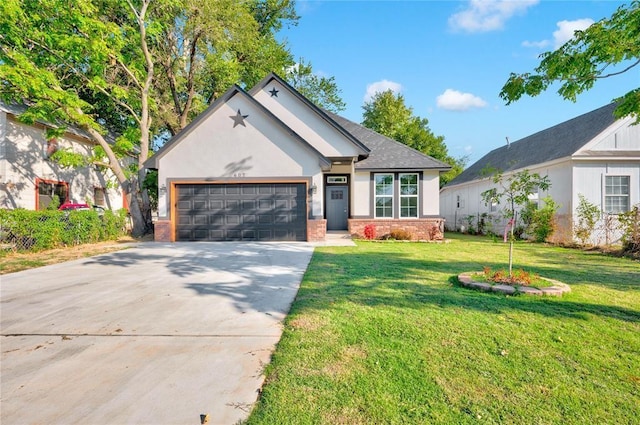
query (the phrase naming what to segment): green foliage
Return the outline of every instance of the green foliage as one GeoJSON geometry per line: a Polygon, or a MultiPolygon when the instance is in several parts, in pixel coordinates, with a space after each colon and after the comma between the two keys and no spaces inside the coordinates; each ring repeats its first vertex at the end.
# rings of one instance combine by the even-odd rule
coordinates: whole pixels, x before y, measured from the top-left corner
{"type": "Polygon", "coordinates": [[[551,183],[547,176],[542,177],[537,173],[531,173],[526,169],[505,177],[501,171],[496,171],[493,175],[491,179],[498,187],[487,190],[481,194],[482,198],[487,205],[498,204],[506,200],[506,204],[503,210],[505,216],[511,220],[510,225],[509,252],[509,273],[512,274],[513,260],[513,245],[515,237],[516,217],[516,207],[522,207],[527,205],[530,201],[529,196],[540,190],[545,191],[550,188],[551,183]]]}
{"type": "Polygon", "coordinates": [[[466,231],[466,233],[470,234],[474,234],[476,233],[476,229],[475,228],[474,223],[476,220],[476,216],[474,215],[468,215],[463,218],[467,224],[466,231]]]}
{"type": "Polygon", "coordinates": [[[21,209],[13,210],[0,210],[0,223],[2,243],[12,244],[19,251],[38,251],[66,246],[116,239],[122,235],[125,224],[126,210],[115,213],[108,210],[101,217],[94,211],[73,211],[63,212],[55,210],[32,211],[21,209]]]}
{"type": "Polygon", "coordinates": [[[530,220],[528,225],[525,230],[527,234],[532,236],[536,242],[546,242],[551,236],[555,229],[555,222],[554,218],[555,214],[560,207],[549,195],[543,199],[544,205],[542,208],[537,208],[537,205],[533,203],[528,204],[536,206],[531,212],[530,220]]]}
{"type": "MultiPolygon", "coordinates": [[[[66,127],[74,126],[86,131],[99,147],[86,159],[61,150],[54,158],[66,166],[94,163],[112,170],[119,184],[129,192],[141,190],[137,174],[150,152],[150,141],[168,134],[175,134],[234,83],[244,86],[252,86],[272,70],[285,70],[294,63],[285,43],[278,41],[275,34],[285,24],[298,22],[294,4],[291,0],[256,0],[247,2],[234,0],[145,0],[133,2],[127,0],[99,1],[73,0],[5,0],[0,3],[0,95],[4,101],[28,104],[28,109],[20,118],[29,124],[37,121],[56,124],[48,133],[60,135],[66,127]]],[[[141,234],[147,226],[142,213],[149,206],[139,205],[135,196],[130,206],[135,234],[141,234]]],[[[320,90],[336,89],[331,79],[321,80],[320,90]]]]}
{"type": "Polygon", "coordinates": [[[436,136],[429,128],[427,119],[413,115],[413,109],[405,105],[404,97],[400,94],[394,94],[391,90],[375,94],[372,99],[364,104],[363,120],[362,125],[378,133],[400,142],[408,146],[447,164],[452,166],[452,170],[442,175],[440,184],[442,186],[462,172],[467,162],[466,158],[453,159],[449,154],[443,136],[436,136]]]}
{"type": "Polygon", "coordinates": [[[551,185],[550,181],[547,176],[541,176],[537,173],[532,173],[526,169],[506,177],[499,171],[494,174],[491,179],[499,187],[490,189],[482,193],[482,198],[486,205],[491,205],[492,203],[501,204],[505,202],[504,210],[506,218],[514,218],[517,206],[524,207],[530,202],[529,196],[539,191],[545,191],[549,189],[551,185]]]}
{"type": "Polygon", "coordinates": [[[504,268],[505,254],[503,247],[486,238],[447,233],[447,244],[357,242],[357,247],[317,247],[286,320],[283,333],[266,371],[266,382],[246,424],[568,424],[636,424],[633,414],[640,403],[638,388],[640,337],[639,263],[624,258],[540,244],[520,243],[515,246],[524,270],[571,285],[572,291],[561,297],[525,297],[466,290],[456,285],[454,277],[463,271],[504,268]]]}
{"type": "Polygon", "coordinates": [[[60,197],[56,194],[54,194],[50,202],[47,206],[46,209],[49,210],[57,210],[61,204],[61,202],[60,197]]]}
{"type": "Polygon", "coordinates": [[[630,211],[618,215],[618,219],[621,225],[623,231],[623,235],[622,239],[623,243],[623,249],[626,253],[633,254],[640,254],[640,205],[635,205],[630,211]]]}
{"type": "Polygon", "coordinates": [[[580,241],[582,245],[587,245],[588,242],[595,228],[597,222],[601,215],[600,209],[595,205],[589,202],[584,195],[578,193],[579,201],[576,211],[578,219],[576,224],[574,222],[574,234],[580,241]]]}
{"type": "Polygon", "coordinates": [[[347,106],[340,97],[340,91],[336,85],[334,76],[329,78],[314,74],[310,63],[305,64],[304,59],[300,58],[299,62],[293,66],[287,68],[284,77],[289,84],[315,104],[334,113],[342,112],[347,106]]]}
{"type": "Polygon", "coordinates": [[[150,199],[150,205],[153,210],[157,209],[158,203],[158,174],[157,170],[149,170],[145,176],[142,187],[146,190],[150,199]]]}
{"type": "MultiPolygon", "coordinates": [[[[555,51],[544,53],[541,61],[534,73],[526,73],[520,74],[512,73],[500,92],[500,97],[509,104],[518,100],[524,95],[535,96],[545,91],[556,82],[561,82],[558,92],[563,98],[575,102],[578,95],[592,88],[597,80],[612,77],[631,70],[640,63],[640,1],[635,0],[619,7],[612,16],[595,23],[585,30],[576,32],[573,38],[555,51]],[[613,69],[617,64],[624,68],[613,69]]],[[[615,114],[619,117],[630,115],[636,116],[636,123],[640,123],[640,88],[635,88],[613,100],[618,102],[615,114]]]]}

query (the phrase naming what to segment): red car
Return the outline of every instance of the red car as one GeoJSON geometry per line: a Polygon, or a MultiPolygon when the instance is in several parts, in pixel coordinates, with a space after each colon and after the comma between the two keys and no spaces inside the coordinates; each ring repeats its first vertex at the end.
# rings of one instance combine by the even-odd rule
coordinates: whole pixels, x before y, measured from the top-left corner
{"type": "Polygon", "coordinates": [[[91,210],[92,208],[88,204],[84,203],[63,203],[59,208],[60,211],[77,210],[91,210]]]}

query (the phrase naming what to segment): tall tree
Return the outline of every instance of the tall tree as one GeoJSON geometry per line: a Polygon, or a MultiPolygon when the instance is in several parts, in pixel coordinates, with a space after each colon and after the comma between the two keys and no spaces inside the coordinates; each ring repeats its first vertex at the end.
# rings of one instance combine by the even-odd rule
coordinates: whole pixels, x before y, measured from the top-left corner
{"type": "Polygon", "coordinates": [[[428,126],[428,120],[414,115],[411,107],[406,106],[404,98],[401,94],[395,94],[390,90],[376,93],[370,101],[364,104],[363,120],[362,125],[381,134],[405,144],[423,153],[448,164],[452,166],[452,170],[442,175],[440,181],[441,187],[462,172],[466,163],[466,158],[455,159],[449,155],[443,136],[435,136],[428,126]]]}
{"type": "Polygon", "coordinates": [[[275,33],[285,25],[295,25],[298,19],[292,2],[288,0],[258,0],[240,3],[236,0],[183,0],[172,3],[170,7],[157,9],[155,18],[162,24],[161,36],[152,50],[158,64],[157,77],[154,81],[158,103],[158,132],[165,130],[171,135],[175,135],[214,100],[233,84],[249,87],[254,85],[270,71],[281,71],[294,62],[285,45],[276,40],[275,33]]]}
{"type": "Polygon", "coordinates": [[[25,103],[29,110],[20,118],[26,121],[46,121],[60,126],[54,132],[62,132],[66,126],[76,126],[86,131],[96,144],[93,156],[86,158],[58,155],[65,165],[96,164],[112,171],[128,200],[135,235],[143,234],[148,228],[149,202],[142,187],[142,165],[151,153],[151,142],[176,133],[233,83],[250,87],[270,71],[283,71],[294,63],[285,45],[276,41],[275,34],[285,23],[295,24],[297,17],[291,0],[257,0],[242,2],[226,0],[6,0],[0,3],[0,95],[4,101],[25,103]],[[120,136],[114,141],[107,136],[114,133],[120,136]],[[132,166],[126,157],[137,158],[132,166]]]}
{"type": "MultiPolygon", "coordinates": [[[[632,70],[640,64],[640,0],[635,0],[627,4],[620,6],[612,16],[593,24],[584,31],[576,31],[573,38],[555,51],[542,54],[540,63],[533,73],[511,74],[500,93],[500,97],[506,101],[507,105],[518,100],[524,95],[535,96],[546,90],[554,83],[560,82],[558,93],[565,99],[575,102],[579,94],[592,88],[597,80],[613,77],[632,70]],[[611,71],[616,65],[622,67],[617,70],[611,71]]],[[[616,116],[621,117],[630,115],[635,116],[635,122],[640,124],[640,88],[637,87],[613,100],[619,103],[615,112],[616,116]]]]}
{"type": "Polygon", "coordinates": [[[137,170],[148,157],[149,151],[152,100],[150,96],[154,74],[154,63],[149,48],[149,40],[157,35],[156,30],[147,20],[150,0],[143,0],[134,4],[128,0],[110,2],[113,10],[119,12],[115,19],[106,19],[96,4],[82,0],[57,1],[7,0],[0,4],[0,79],[1,95],[4,100],[22,102],[28,106],[28,110],[21,118],[27,122],[41,120],[60,125],[60,131],[67,125],[75,125],[86,131],[98,146],[94,158],[85,158],[87,162],[99,163],[112,171],[127,197],[136,235],[144,233],[146,226],[144,208],[138,197],[139,187],[137,173],[130,170],[120,154],[137,152],[137,170]],[[120,124],[125,131],[114,144],[108,141],[108,123],[113,121],[112,117],[101,116],[95,106],[84,100],[83,94],[109,106],[110,110],[118,113],[120,124]]]}

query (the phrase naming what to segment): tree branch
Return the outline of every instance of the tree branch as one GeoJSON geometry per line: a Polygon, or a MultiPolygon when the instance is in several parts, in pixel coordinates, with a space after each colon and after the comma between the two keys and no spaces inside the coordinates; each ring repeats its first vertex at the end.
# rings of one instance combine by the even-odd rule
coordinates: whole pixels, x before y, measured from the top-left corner
{"type": "Polygon", "coordinates": [[[25,39],[29,42],[43,49],[53,55],[60,60],[61,64],[66,67],[79,77],[89,84],[89,86],[96,89],[111,99],[116,103],[121,106],[129,112],[137,123],[140,124],[140,120],[133,108],[129,105],[115,97],[110,93],[108,91],[92,82],[85,74],[81,72],[73,65],[67,62],[64,58],[48,47],[32,39],[25,39]]]}

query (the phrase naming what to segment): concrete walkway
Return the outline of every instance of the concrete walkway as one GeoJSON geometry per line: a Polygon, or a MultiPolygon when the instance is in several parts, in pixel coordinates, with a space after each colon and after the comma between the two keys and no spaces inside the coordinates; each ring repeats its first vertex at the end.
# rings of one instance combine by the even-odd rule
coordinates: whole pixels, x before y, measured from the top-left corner
{"type": "Polygon", "coordinates": [[[5,424],[182,424],[200,424],[200,415],[209,414],[211,424],[233,424],[247,417],[264,379],[262,371],[282,333],[282,322],[294,298],[313,251],[313,245],[305,243],[145,243],[124,251],[2,276],[0,285],[1,373],[0,423],[5,424]]]}

